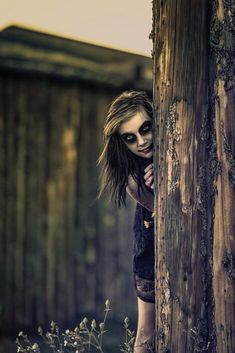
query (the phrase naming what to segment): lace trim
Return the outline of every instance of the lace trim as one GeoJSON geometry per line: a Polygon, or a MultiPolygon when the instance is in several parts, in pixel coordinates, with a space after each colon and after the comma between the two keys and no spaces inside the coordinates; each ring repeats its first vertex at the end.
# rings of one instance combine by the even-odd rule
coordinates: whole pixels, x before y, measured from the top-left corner
{"type": "Polygon", "coordinates": [[[150,280],[142,278],[137,275],[136,274],[134,278],[135,280],[135,286],[137,294],[137,298],[138,297],[144,301],[147,302],[155,303],[155,285],[154,280],[150,280]]]}

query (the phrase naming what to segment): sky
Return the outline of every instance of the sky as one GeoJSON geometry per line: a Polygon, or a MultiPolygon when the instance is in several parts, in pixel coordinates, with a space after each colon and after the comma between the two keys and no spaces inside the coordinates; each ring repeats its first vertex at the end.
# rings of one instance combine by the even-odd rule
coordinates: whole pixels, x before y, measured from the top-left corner
{"type": "Polygon", "coordinates": [[[44,32],[108,47],[119,49],[144,55],[151,56],[152,42],[149,38],[149,34],[152,26],[152,0],[66,0],[0,0],[0,30],[10,25],[19,25],[44,32]]]}

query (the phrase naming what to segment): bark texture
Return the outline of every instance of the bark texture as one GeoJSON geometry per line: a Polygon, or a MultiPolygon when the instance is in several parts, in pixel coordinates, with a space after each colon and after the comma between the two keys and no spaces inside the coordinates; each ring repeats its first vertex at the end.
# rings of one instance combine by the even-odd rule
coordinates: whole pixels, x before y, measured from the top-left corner
{"type": "Polygon", "coordinates": [[[156,142],[155,146],[156,176],[156,284],[156,351],[167,353],[206,352],[233,353],[235,349],[235,244],[234,238],[235,220],[232,214],[235,204],[235,112],[234,108],[235,58],[235,5],[233,1],[171,0],[160,1],[154,0],[153,5],[154,79],[154,103],[156,114],[156,142]]]}

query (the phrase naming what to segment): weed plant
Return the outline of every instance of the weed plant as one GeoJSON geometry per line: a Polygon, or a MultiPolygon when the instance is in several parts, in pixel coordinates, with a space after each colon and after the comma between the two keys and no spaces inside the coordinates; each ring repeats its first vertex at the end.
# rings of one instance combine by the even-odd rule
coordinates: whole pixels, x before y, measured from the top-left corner
{"type": "MultiPolygon", "coordinates": [[[[94,318],[89,325],[88,320],[85,316],[80,324],[72,330],[67,329],[63,332],[60,332],[59,326],[53,321],[51,322],[49,331],[44,332],[42,328],[38,326],[38,333],[44,342],[46,347],[49,347],[53,353],[97,353],[95,352],[105,353],[103,343],[104,335],[107,333],[106,324],[107,317],[111,309],[109,300],[106,300],[104,312],[104,320],[98,324],[94,318]]],[[[44,353],[38,342],[32,342],[28,336],[22,331],[20,331],[16,340],[17,348],[17,353],[44,353]]],[[[133,353],[134,351],[135,332],[130,330],[129,325],[129,320],[127,317],[124,319],[125,341],[118,349],[123,353],[133,353]]]]}

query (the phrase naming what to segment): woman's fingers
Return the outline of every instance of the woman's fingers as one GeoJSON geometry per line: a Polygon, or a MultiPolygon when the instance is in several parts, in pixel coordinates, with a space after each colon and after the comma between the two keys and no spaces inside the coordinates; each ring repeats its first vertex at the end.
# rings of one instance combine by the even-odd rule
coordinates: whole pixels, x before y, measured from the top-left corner
{"type": "Polygon", "coordinates": [[[150,187],[153,183],[153,176],[150,176],[146,181],[145,179],[145,184],[150,187]]]}
{"type": "Polygon", "coordinates": [[[153,176],[153,170],[148,171],[146,174],[145,172],[144,179],[146,180],[151,176],[153,176]]]}
{"type": "Polygon", "coordinates": [[[145,185],[151,188],[152,189],[154,188],[154,184],[153,182],[154,178],[153,171],[153,163],[149,164],[144,170],[145,175],[144,173],[144,175],[145,185]]]}
{"type": "Polygon", "coordinates": [[[153,169],[153,163],[152,163],[148,165],[144,170],[145,174],[146,173],[150,170],[153,169]]]}
{"type": "Polygon", "coordinates": [[[152,182],[147,183],[146,181],[145,185],[146,183],[146,186],[152,189],[154,189],[154,183],[152,182]]]}
{"type": "Polygon", "coordinates": [[[153,181],[154,177],[152,175],[148,177],[145,181],[145,183],[149,184],[153,181]]]}
{"type": "Polygon", "coordinates": [[[144,178],[146,181],[149,177],[153,175],[153,164],[151,164],[144,169],[145,175],[144,173],[144,178]]]}

